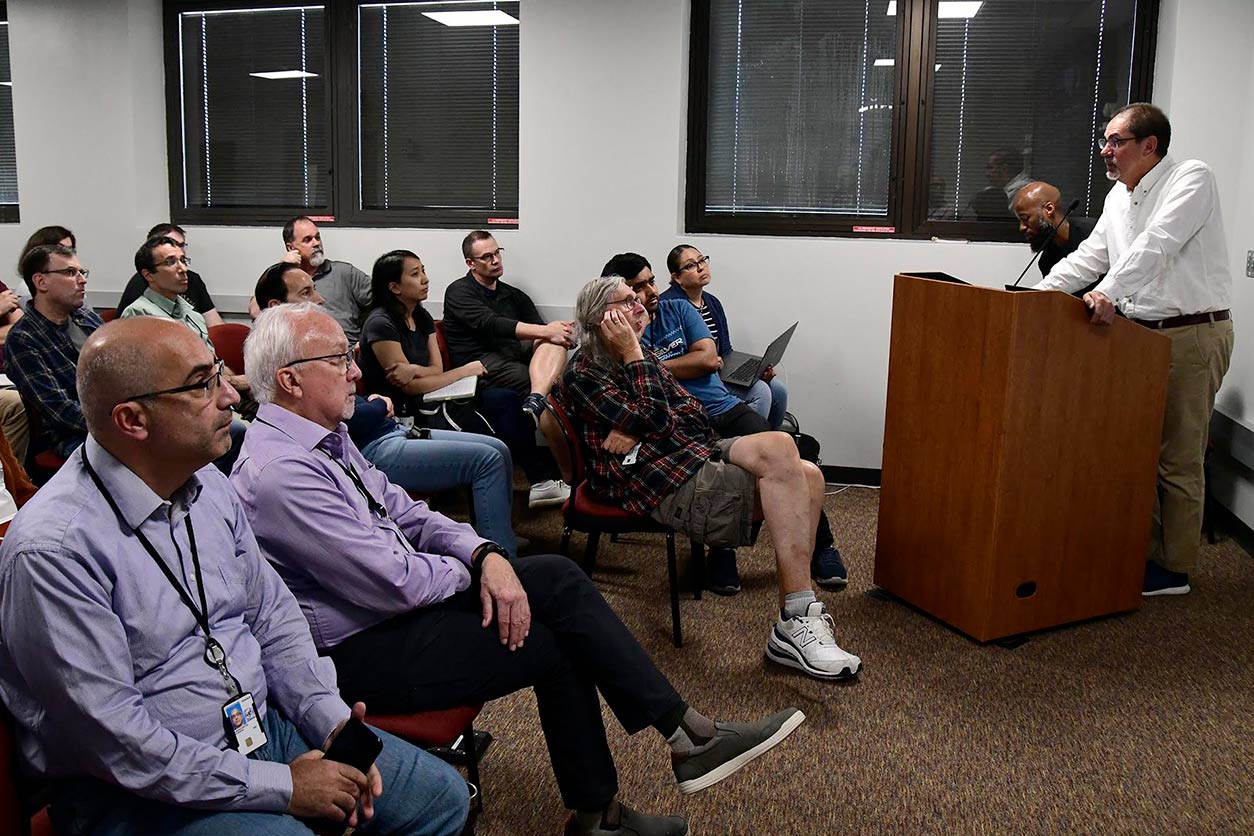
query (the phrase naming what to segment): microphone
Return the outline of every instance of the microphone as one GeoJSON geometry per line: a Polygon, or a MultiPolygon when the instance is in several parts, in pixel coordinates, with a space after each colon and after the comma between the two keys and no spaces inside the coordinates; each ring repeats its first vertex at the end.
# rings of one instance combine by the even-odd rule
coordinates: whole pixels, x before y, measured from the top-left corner
{"type": "Polygon", "coordinates": [[[1044,248],[1049,245],[1057,234],[1062,225],[1065,223],[1070,213],[1078,207],[1080,201],[1076,197],[1068,207],[1059,223],[1054,229],[1040,249],[1035,252],[1025,268],[1016,281],[1009,287],[1016,288],[1028,271],[1036,262],[1044,248]]]}

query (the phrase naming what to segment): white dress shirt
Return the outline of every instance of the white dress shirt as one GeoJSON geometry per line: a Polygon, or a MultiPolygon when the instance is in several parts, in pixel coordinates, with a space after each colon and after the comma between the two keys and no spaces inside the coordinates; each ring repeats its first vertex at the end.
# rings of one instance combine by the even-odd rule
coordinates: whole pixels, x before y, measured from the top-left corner
{"type": "Polygon", "coordinates": [[[1186,160],[1177,164],[1168,154],[1131,189],[1117,182],[1105,199],[1104,210],[1091,235],[1071,255],[1059,262],[1036,288],[1075,291],[1096,280],[1104,271],[1107,275],[1094,290],[1107,296],[1130,318],[1155,321],[1182,315],[1225,310],[1231,307],[1232,283],[1215,178],[1209,166],[1198,160],[1186,160]]]}

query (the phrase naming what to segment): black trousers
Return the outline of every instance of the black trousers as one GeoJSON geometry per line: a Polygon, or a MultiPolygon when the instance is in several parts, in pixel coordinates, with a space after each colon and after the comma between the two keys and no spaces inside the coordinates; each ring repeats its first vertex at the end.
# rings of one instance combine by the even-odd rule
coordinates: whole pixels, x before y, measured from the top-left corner
{"type": "Polygon", "coordinates": [[[523,470],[529,483],[533,484],[558,477],[557,468],[548,449],[537,444],[535,424],[521,411],[523,397],[513,389],[495,386],[490,386],[480,390],[479,401],[483,415],[492,426],[497,437],[507,445],[513,459],[523,470]]]}
{"type": "Polygon", "coordinates": [[[569,809],[598,810],[617,795],[617,775],[604,733],[598,690],[628,734],[645,729],[680,704],[681,698],[575,563],[561,555],[540,555],[510,561],[528,595],[533,623],[524,645],[513,653],[500,643],[496,621],[483,629],[478,584],[442,603],[395,617],[353,636],[328,652],[337,669],[342,694],[347,702],[364,701],[369,709],[386,714],[443,709],[498,698],[527,687],[535,687],[541,725],[563,801],[569,809]]]}

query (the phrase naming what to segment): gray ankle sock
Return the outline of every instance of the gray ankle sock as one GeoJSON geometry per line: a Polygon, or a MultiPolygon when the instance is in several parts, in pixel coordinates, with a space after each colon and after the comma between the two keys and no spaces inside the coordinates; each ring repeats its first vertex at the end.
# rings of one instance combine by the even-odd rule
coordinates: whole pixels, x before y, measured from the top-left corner
{"type": "Polygon", "coordinates": [[[686,711],[677,729],[667,740],[674,754],[685,754],[695,748],[705,744],[718,733],[714,722],[689,706],[686,711]]]}
{"type": "Polygon", "coordinates": [[[815,593],[811,588],[801,591],[790,593],[786,595],[781,617],[785,620],[793,616],[804,616],[809,605],[817,600],[815,593]]]}

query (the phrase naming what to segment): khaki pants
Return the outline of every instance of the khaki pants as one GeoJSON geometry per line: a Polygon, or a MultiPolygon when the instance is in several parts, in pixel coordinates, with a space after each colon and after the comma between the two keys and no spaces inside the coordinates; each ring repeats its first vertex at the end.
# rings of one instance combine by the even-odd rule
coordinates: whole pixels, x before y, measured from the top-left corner
{"type": "Polygon", "coordinates": [[[26,414],[18,392],[11,389],[0,389],[0,428],[19,462],[25,463],[29,440],[29,428],[26,414]]]}
{"type": "Polygon", "coordinates": [[[1204,499],[1203,463],[1215,397],[1229,365],[1234,340],[1232,320],[1163,330],[1173,343],[1149,551],[1149,559],[1172,571],[1188,573],[1195,570],[1199,553],[1204,499]]]}

